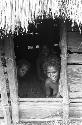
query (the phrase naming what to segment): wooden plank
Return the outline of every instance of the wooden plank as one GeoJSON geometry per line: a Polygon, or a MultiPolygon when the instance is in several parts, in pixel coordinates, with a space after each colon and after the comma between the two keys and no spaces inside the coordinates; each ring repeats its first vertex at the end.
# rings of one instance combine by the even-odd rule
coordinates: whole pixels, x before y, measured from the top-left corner
{"type": "MultiPolygon", "coordinates": [[[[82,103],[80,102],[76,103],[78,102],[72,103],[70,101],[70,107],[77,107],[75,108],[79,107],[78,108],[82,107],[82,103]]],[[[80,100],[80,99],[79,98],[79,100],[80,100]]]]}
{"type": "Polygon", "coordinates": [[[54,117],[55,119],[55,116],[61,117],[62,115],[62,111],[64,110],[60,108],[62,108],[62,103],[52,102],[21,102],[19,106],[19,108],[20,120],[21,118],[26,119],[42,119],[53,118],[54,117]]]}
{"type": "Polygon", "coordinates": [[[7,93],[6,82],[4,72],[4,65],[1,64],[5,62],[3,62],[4,58],[4,57],[2,53],[4,53],[3,47],[4,49],[3,42],[5,41],[0,41],[0,79],[1,93],[1,105],[3,112],[4,117],[5,125],[11,125],[11,121],[10,112],[9,106],[7,93]]]}
{"type": "Polygon", "coordinates": [[[68,79],[68,84],[70,87],[71,84],[75,85],[73,84],[78,85],[80,84],[81,86],[82,82],[82,79],[78,80],[76,78],[74,82],[74,79],[68,79]]]}
{"type": "Polygon", "coordinates": [[[0,110],[0,118],[4,118],[4,113],[2,107],[0,110]]]}
{"type": "Polygon", "coordinates": [[[13,124],[14,124],[18,123],[19,119],[19,115],[18,102],[18,92],[17,88],[18,90],[17,83],[16,70],[14,57],[15,57],[14,53],[14,49],[13,40],[10,35],[7,39],[6,37],[6,40],[4,44],[4,48],[6,60],[7,68],[8,76],[10,91],[10,96],[12,108],[12,118],[13,124]]]}
{"type": "Polygon", "coordinates": [[[63,98],[19,98],[19,100],[18,98],[19,102],[61,102],[62,104],[63,98]]]}
{"type": "MultiPolygon", "coordinates": [[[[41,97],[40,102],[39,100],[37,104],[37,100],[36,98],[33,103],[33,100],[34,99],[28,99],[32,102],[27,102],[29,101],[25,98],[26,99],[19,99],[22,100],[18,103],[20,104],[19,107],[19,112],[21,112],[20,115],[21,116],[20,119],[22,120],[25,115],[25,118],[23,119],[27,119],[28,113],[28,108],[30,111],[31,107],[32,107],[32,110],[34,107],[34,110],[38,109],[36,110],[41,111],[39,110],[43,108],[44,111],[46,108],[46,106],[48,110],[52,110],[52,108],[48,109],[49,107],[53,107],[55,113],[57,111],[56,108],[59,110],[60,108],[60,111],[62,106],[62,102],[59,104],[57,104],[57,100],[55,103],[55,101],[53,98],[54,101],[50,101],[50,99],[47,100],[49,101],[47,101],[42,98],[41,97]],[[22,116],[24,114],[23,118],[21,115],[22,112],[22,116]],[[42,99],[42,103],[41,101],[42,99]],[[44,105],[45,103],[45,107],[44,105]],[[30,106],[30,109],[29,108],[30,106]]],[[[76,112],[76,116],[79,112],[80,111],[82,111],[81,108],[82,110],[82,103],[79,102],[82,102],[82,99],[70,99],[70,106],[69,104],[70,108],[71,113],[72,112],[74,112],[74,115],[76,112]],[[71,103],[71,102],[75,102],[76,103],[71,103]]],[[[29,120],[30,119],[26,120],[29,121],[29,120]]],[[[58,117],[57,114],[56,116],[58,117]]],[[[1,113],[2,115],[2,112],[1,113]]],[[[36,119],[35,120],[36,122],[36,119]]]]}
{"type": "Polygon", "coordinates": [[[0,103],[0,118],[4,118],[4,114],[3,109],[1,104],[1,100],[0,103]]]}
{"type": "MultiPolygon", "coordinates": [[[[22,101],[18,104],[20,104],[19,107],[20,121],[25,121],[23,122],[32,121],[38,121],[36,120],[43,121],[51,121],[57,119],[61,120],[61,118],[59,114],[58,116],[58,112],[62,113],[63,108],[62,106],[62,102],[61,104],[57,104],[57,101],[55,104],[55,101],[49,101],[51,102],[46,101],[48,102],[44,101],[40,102],[40,100],[37,104],[37,101],[34,101],[34,103],[32,98],[31,101],[31,102],[22,101]],[[39,113],[41,109],[41,114],[43,110],[44,112],[43,111],[42,117],[45,111],[46,112],[46,109],[47,111],[47,113],[46,113],[45,114],[44,117],[48,112],[48,116],[49,116],[50,112],[52,117],[48,117],[49,118],[45,117],[47,118],[40,117],[40,114],[37,118],[36,115],[38,111],[39,113]],[[29,114],[27,114],[33,110],[34,109],[35,111],[35,118],[32,117],[28,118],[29,114]],[[29,108],[29,112],[28,110],[29,108]],[[54,108],[54,112],[53,110],[54,108]]],[[[82,117],[82,103],[76,103],[76,100],[80,101],[77,99],[75,99],[75,103],[70,103],[69,107],[70,111],[69,113],[71,118],[74,119],[72,118],[77,118],[77,119],[82,117]]],[[[32,115],[34,116],[33,113],[32,115]]],[[[73,98],[72,100],[74,100],[73,98]]]]}
{"type": "Polygon", "coordinates": [[[76,99],[70,99],[70,103],[74,103],[75,101],[76,105],[78,103],[82,103],[82,98],[78,98],[76,99]]]}
{"type": "Polygon", "coordinates": [[[74,71],[79,71],[79,73],[82,73],[82,65],[69,65],[67,66],[68,71],[70,71],[71,72],[73,69],[74,71]],[[71,71],[70,70],[71,70],[71,71]]]}
{"type": "MultiPolygon", "coordinates": [[[[50,114],[50,111],[48,115],[48,111],[45,115],[44,114],[42,118],[42,116],[39,112],[38,114],[33,112],[33,114],[28,112],[21,112],[20,111],[20,115],[19,119],[25,119],[23,120],[27,119],[28,122],[31,118],[32,119],[38,121],[39,119],[45,121],[43,120],[47,121],[45,120],[51,120],[56,118],[60,118],[61,120],[61,116],[59,116],[56,112],[57,111],[52,112],[50,114]],[[28,113],[28,115],[26,114],[28,113]],[[27,116],[29,115],[29,117],[27,116]]],[[[59,113],[61,113],[60,110],[59,113]]],[[[43,113],[44,113],[44,112],[43,111],[43,113]]]]}
{"type": "MultiPolygon", "coordinates": [[[[43,108],[43,107],[47,108],[48,107],[49,109],[49,105],[51,108],[51,106],[54,107],[55,105],[55,109],[57,105],[57,107],[62,106],[62,103],[58,103],[50,102],[44,102],[46,103],[42,102],[35,102],[37,103],[33,102],[22,102],[24,103],[20,103],[21,108],[23,108],[24,110],[25,106],[29,105],[28,106],[28,107],[32,107],[43,108]]],[[[28,110],[28,109],[27,108],[27,110],[28,110]]]]}
{"type": "MultiPolygon", "coordinates": [[[[43,101],[41,105],[41,102],[37,103],[29,102],[31,103],[30,105],[27,101],[27,105],[25,102],[25,105],[23,101],[23,103],[21,102],[19,106],[20,108],[19,107],[20,120],[26,121],[33,120],[37,121],[38,120],[42,121],[43,118],[44,121],[49,119],[50,120],[57,118],[60,118],[60,120],[63,116],[63,109],[62,104],[60,105],[55,104],[55,102],[53,103],[54,102],[47,103],[49,102],[44,103],[43,101]]],[[[77,118],[82,117],[82,103],[70,103],[69,112],[70,117],[77,118]]]]}
{"type": "Polygon", "coordinates": [[[0,119],[0,125],[5,125],[5,120],[4,119],[0,119]]]}
{"type": "Polygon", "coordinates": [[[2,107],[1,100],[0,101],[0,118],[4,118],[4,112],[2,107]]]}
{"type": "Polygon", "coordinates": [[[82,84],[82,65],[68,65],[67,69],[68,83],[68,84],[72,85],[70,84],[82,84]]]}
{"type": "Polygon", "coordinates": [[[66,39],[67,35],[66,26],[62,21],[61,28],[61,40],[60,44],[61,50],[61,68],[60,79],[60,83],[62,87],[63,85],[63,124],[68,125],[69,119],[69,96],[68,91],[67,76],[67,42],[66,44],[67,40],[66,42],[67,38],[66,39]]]}
{"type": "Polygon", "coordinates": [[[82,34],[81,36],[80,32],[68,32],[67,35],[68,49],[72,51],[73,52],[82,52],[82,44],[81,46],[82,38],[82,34]]]}
{"type": "Polygon", "coordinates": [[[82,98],[82,92],[69,92],[69,97],[72,98],[82,98]]]}
{"type": "MultiPolygon", "coordinates": [[[[82,99],[70,99],[70,106],[69,104],[70,108],[69,106],[70,109],[69,114],[71,118],[81,118],[82,116],[82,103],[79,102],[82,102],[82,99]],[[71,102],[75,102],[76,103],[71,103],[71,102]]],[[[60,104],[61,105],[57,104],[57,102],[58,102],[56,98],[56,102],[55,103],[55,99],[52,99],[50,98],[46,100],[46,99],[41,98],[39,101],[39,99],[35,99],[33,103],[33,99],[29,99],[30,102],[31,100],[31,104],[32,102],[34,106],[34,103],[38,101],[40,103],[36,103],[35,107],[38,107],[37,110],[38,110],[41,108],[45,108],[47,107],[47,110],[48,108],[46,105],[47,105],[48,101],[51,103],[51,105],[50,106],[48,105],[50,107],[51,106],[52,107],[52,103],[53,103],[53,107],[55,114],[57,112],[56,107],[59,111],[60,109],[62,113],[63,108],[62,110],[60,107],[64,108],[61,106],[62,102],[62,100],[60,104]],[[40,104],[39,105],[39,106],[36,105],[40,104]],[[44,105],[45,104],[45,107],[44,105]],[[40,106],[40,108],[39,107],[40,106]]],[[[36,122],[37,119],[27,119],[27,115],[28,113],[27,112],[29,111],[27,111],[30,106],[33,108],[33,107],[29,104],[27,99],[24,99],[20,98],[21,102],[20,100],[20,107],[19,105],[20,109],[21,114],[20,112],[21,115],[20,120],[24,120],[22,121],[26,120],[24,121],[35,120],[36,122]],[[23,107],[25,107],[24,110],[23,111],[23,107]],[[24,118],[22,117],[24,114],[24,118]],[[28,108],[25,108],[27,107],[28,105],[28,108]]],[[[58,118],[57,114],[55,117],[56,118],[58,118]]],[[[39,118],[38,118],[39,121],[41,119],[39,118]]],[[[51,119],[50,117],[49,120],[51,119]]],[[[45,119],[44,120],[45,122],[45,119]]]]}
{"type": "Polygon", "coordinates": [[[67,60],[67,62],[71,64],[71,63],[75,63],[82,64],[82,54],[72,53],[74,54],[69,54],[67,60]]]}
{"type": "Polygon", "coordinates": [[[72,118],[74,119],[70,119],[70,125],[82,125],[82,119],[72,118]]]}
{"type": "Polygon", "coordinates": [[[62,125],[62,123],[63,125],[62,120],[58,120],[56,119],[52,121],[30,121],[26,122],[20,121],[18,125],[62,125]]]}
{"type": "MultiPolygon", "coordinates": [[[[63,101],[63,99],[61,98],[19,98],[19,104],[25,102],[53,102],[51,103],[56,102],[62,103],[63,101]]],[[[79,99],[79,98],[75,99],[69,99],[71,104],[72,103],[74,102],[77,103],[81,103],[82,102],[82,98],[79,99]]]]}
{"type": "Polygon", "coordinates": [[[73,92],[82,92],[82,82],[81,84],[77,83],[78,84],[70,84],[70,91],[73,92]]]}
{"type": "Polygon", "coordinates": [[[81,118],[80,117],[82,118],[82,110],[76,110],[76,108],[72,107],[74,108],[70,108],[69,115],[69,116],[75,118],[73,117],[77,118],[81,118]]]}
{"type": "Polygon", "coordinates": [[[54,118],[50,118],[42,119],[36,118],[38,119],[29,119],[25,118],[27,119],[23,118],[20,118],[20,121],[25,122],[31,121],[29,122],[36,121],[43,121],[41,122],[46,121],[62,121],[62,118],[60,117],[56,117],[54,118]]]}
{"type": "MultiPolygon", "coordinates": [[[[31,101],[32,102],[37,100],[38,101],[42,102],[51,101],[53,104],[53,101],[63,103],[62,102],[63,99],[61,98],[19,98],[19,104],[22,102],[27,102],[31,101]],[[39,99],[40,99],[40,100],[39,101],[39,99]],[[56,100],[57,101],[55,101],[55,100],[56,100]]],[[[70,103],[75,103],[73,102],[78,103],[78,102],[81,103],[82,102],[82,98],[78,98],[76,99],[69,99],[70,101],[70,103]]],[[[1,103],[1,98],[0,101],[1,103]]]]}
{"type": "Polygon", "coordinates": [[[69,117],[74,118],[82,118],[82,111],[78,110],[70,110],[69,115],[69,117]]]}

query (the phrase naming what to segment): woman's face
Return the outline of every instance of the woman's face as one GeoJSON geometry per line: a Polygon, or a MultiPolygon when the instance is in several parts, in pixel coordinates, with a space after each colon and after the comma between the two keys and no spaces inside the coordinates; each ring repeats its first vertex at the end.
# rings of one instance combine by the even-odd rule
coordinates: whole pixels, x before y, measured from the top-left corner
{"type": "Polygon", "coordinates": [[[47,76],[53,80],[55,83],[57,81],[58,75],[58,71],[54,68],[56,67],[51,67],[53,66],[49,67],[48,66],[47,75],[47,76]]]}

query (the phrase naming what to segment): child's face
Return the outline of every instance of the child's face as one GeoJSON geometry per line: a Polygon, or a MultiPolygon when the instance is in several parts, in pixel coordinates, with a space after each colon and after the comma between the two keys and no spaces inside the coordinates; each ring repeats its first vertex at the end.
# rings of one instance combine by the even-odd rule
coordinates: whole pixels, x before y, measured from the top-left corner
{"type": "Polygon", "coordinates": [[[27,65],[24,65],[24,63],[20,69],[20,76],[23,77],[26,73],[28,70],[28,69],[27,65]]]}
{"type": "Polygon", "coordinates": [[[47,76],[53,80],[55,83],[58,77],[58,71],[53,67],[48,67],[47,74],[47,76]]]}

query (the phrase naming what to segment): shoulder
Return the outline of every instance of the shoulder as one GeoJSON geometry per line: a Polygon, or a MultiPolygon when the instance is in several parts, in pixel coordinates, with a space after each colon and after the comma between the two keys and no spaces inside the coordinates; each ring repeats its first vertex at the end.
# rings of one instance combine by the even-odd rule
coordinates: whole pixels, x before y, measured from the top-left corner
{"type": "Polygon", "coordinates": [[[47,78],[45,82],[47,84],[52,82],[53,81],[49,78],[47,78]]]}

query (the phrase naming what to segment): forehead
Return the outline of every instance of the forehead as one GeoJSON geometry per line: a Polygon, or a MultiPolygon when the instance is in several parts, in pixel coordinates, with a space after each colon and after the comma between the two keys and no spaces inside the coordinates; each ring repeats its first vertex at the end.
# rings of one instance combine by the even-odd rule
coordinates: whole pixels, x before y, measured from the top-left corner
{"type": "Polygon", "coordinates": [[[47,68],[47,72],[57,72],[57,70],[55,66],[48,66],[47,68]]]}

